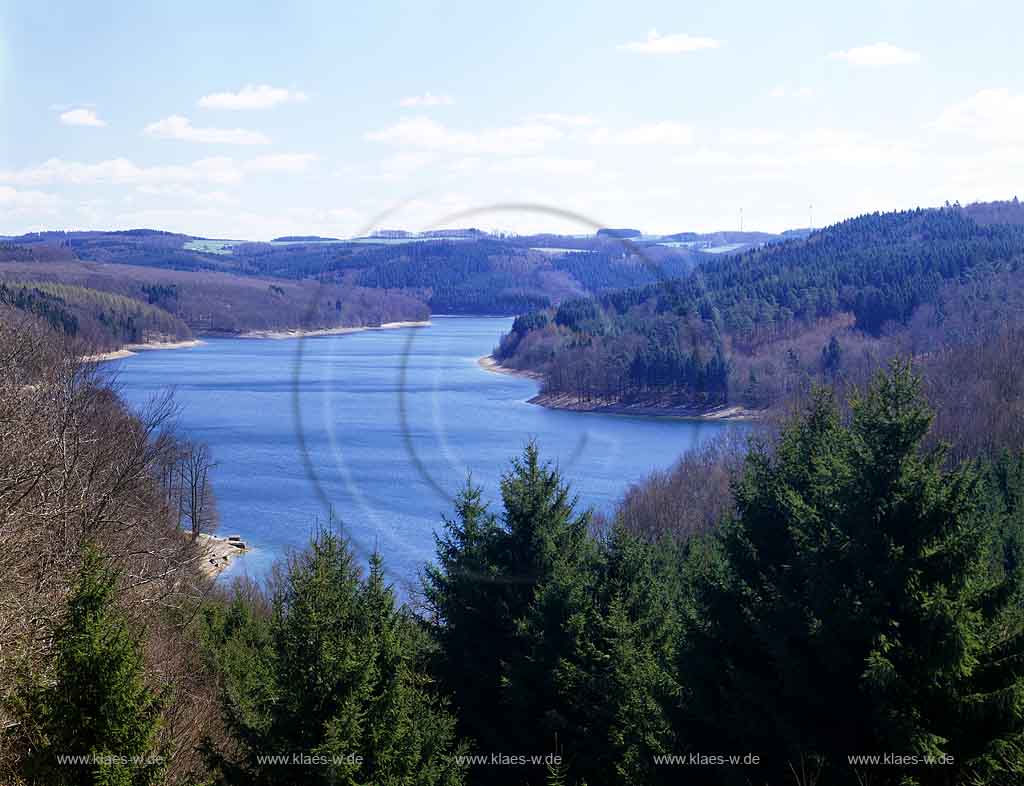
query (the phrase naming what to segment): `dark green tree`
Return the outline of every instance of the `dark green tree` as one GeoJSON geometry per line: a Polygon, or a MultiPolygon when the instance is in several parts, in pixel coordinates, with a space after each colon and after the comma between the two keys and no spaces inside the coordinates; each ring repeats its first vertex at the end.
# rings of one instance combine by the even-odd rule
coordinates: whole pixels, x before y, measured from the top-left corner
{"type": "Polygon", "coordinates": [[[101,552],[90,546],[85,549],[83,562],[63,621],[54,633],[55,665],[51,683],[32,692],[26,703],[26,725],[32,730],[31,751],[26,760],[26,777],[29,782],[68,786],[140,786],[159,783],[165,766],[157,740],[164,700],[145,683],[143,657],[136,639],[116,604],[117,575],[101,552]]]}
{"type": "Polygon", "coordinates": [[[850,422],[844,422],[830,393],[819,390],[806,414],[788,426],[774,451],[753,450],[735,490],[738,515],[722,528],[707,554],[719,553],[691,575],[695,604],[686,620],[680,669],[688,689],[680,733],[694,751],[757,752],[764,768],[715,769],[707,782],[782,782],[809,762],[821,764],[824,782],[841,784],[872,776],[872,783],[926,784],[1019,782],[1024,772],[1024,638],[1020,621],[1019,571],[1011,561],[993,571],[993,555],[1001,553],[1001,521],[979,502],[986,490],[972,466],[945,472],[943,448],[927,451],[921,447],[932,418],[908,365],[896,364],[853,403],[850,422]],[[850,767],[848,755],[888,753],[951,760],[940,766],[850,767]]]}
{"type": "MultiPolygon", "coordinates": [[[[445,520],[445,531],[438,539],[438,564],[427,569],[424,589],[442,651],[438,667],[443,683],[451,690],[462,731],[474,739],[477,749],[490,752],[535,753],[554,751],[556,729],[560,728],[554,682],[555,656],[563,645],[539,634],[533,615],[538,596],[556,576],[575,571],[582,563],[589,546],[587,534],[590,513],[577,513],[575,500],[557,469],[541,462],[536,444],[530,443],[501,481],[503,512],[499,521],[482,506],[479,488],[468,486],[457,501],[455,520],[445,520]]],[[[527,776],[507,767],[487,774],[494,783],[508,778],[517,783],[527,776]]],[[[548,609],[548,622],[558,621],[562,612],[548,609]]]]}
{"type": "Polygon", "coordinates": [[[393,592],[385,582],[379,555],[371,559],[369,575],[364,580],[345,539],[324,531],[314,538],[308,550],[292,558],[277,582],[269,621],[240,620],[237,611],[212,617],[221,627],[208,638],[232,643],[231,657],[222,660],[227,725],[243,748],[241,756],[213,755],[224,782],[252,784],[334,783],[345,784],[460,784],[463,767],[456,761],[455,722],[427,676],[425,657],[430,640],[404,609],[397,608],[393,592]],[[268,762],[267,755],[285,758],[268,762]]]}
{"type": "Polygon", "coordinates": [[[455,518],[444,518],[444,531],[435,536],[437,564],[425,567],[424,594],[432,615],[432,630],[439,647],[435,669],[444,685],[452,694],[461,736],[473,738],[476,743],[491,743],[500,733],[495,718],[501,699],[500,675],[503,645],[512,632],[493,616],[495,598],[499,595],[504,576],[497,544],[503,535],[497,520],[482,501],[482,490],[470,480],[455,500],[455,518]]]}
{"type": "Polygon", "coordinates": [[[535,651],[544,647],[556,648],[547,659],[554,679],[555,705],[550,714],[562,721],[559,733],[571,777],[593,784],[671,783],[673,774],[654,767],[654,756],[676,751],[671,711],[678,701],[679,689],[673,658],[678,632],[678,573],[674,568],[679,548],[672,543],[646,544],[617,525],[581,578],[581,570],[557,576],[539,595],[528,629],[536,637],[535,651]]]}
{"type": "Polygon", "coordinates": [[[833,335],[829,342],[822,350],[822,366],[827,378],[833,378],[839,373],[842,363],[842,348],[837,338],[833,335]]]}

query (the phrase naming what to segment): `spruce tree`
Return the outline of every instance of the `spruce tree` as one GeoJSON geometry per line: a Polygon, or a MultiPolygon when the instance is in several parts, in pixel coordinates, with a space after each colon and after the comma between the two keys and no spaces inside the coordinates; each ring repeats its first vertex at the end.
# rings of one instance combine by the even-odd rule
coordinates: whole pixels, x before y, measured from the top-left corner
{"type": "Polygon", "coordinates": [[[427,565],[424,578],[424,595],[433,617],[431,631],[439,646],[434,668],[446,690],[452,695],[461,737],[469,738],[480,748],[501,738],[490,733],[501,725],[495,722],[495,709],[501,703],[500,668],[504,645],[511,634],[509,627],[503,627],[493,614],[493,606],[502,578],[498,544],[501,534],[497,520],[482,502],[482,490],[470,480],[455,500],[455,517],[443,519],[443,532],[435,535],[437,565],[427,565]]]}
{"type": "Polygon", "coordinates": [[[783,781],[804,762],[821,762],[824,782],[925,784],[1014,782],[1024,776],[1024,670],[1024,638],[1019,618],[1019,577],[1015,566],[993,571],[1002,524],[979,504],[985,488],[971,466],[944,471],[944,451],[921,448],[932,418],[909,366],[895,363],[890,373],[877,378],[865,395],[852,401],[852,418],[845,423],[830,392],[818,391],[806,414],[787,427],[773,453],[764,448],[752,451],[736,489],[738,515],[724,526],[706,554],[720,554],[692,574],[694,606],[687,619],[680,670],[688,688],[680,734],[693,750],[759,754],[763,768],[716,768],[707,782],[783,781]],[[853,766],[847,756],[886,753],[947,761],[929,766],[853,766]]]}
{"type": "Polygon", "coordinates": [[[672,782],[674,778],[654,766],[654,756],[676,751],[671,712],[680,692],[673,657],[678,631],[678,578],[673,563],[679,547],[670,543],[646,544],[617,525],[589,567],[586,583],[581,590],[579,580],[556,580],[539,598],[532,628],[545,633],[542,620],[550,617],[550,595],[561,596],[560,604],[566,609],[558,623],[567,642],[559,647],[553,668],[558,710],[565,720],[558,739],[563,742],[571,773],[594,784],[620,784],[672,782]]]}
{"type": "Polygon", "coordinates": [[[365,580],[345,539],[325,531],[314,538],[308,550],[290,560],[274,591],[272,616],[266,624],[251,620],[238,624],[239,614],[215,615],[212,641],[231,641],[232,658],[220,660],[224,672],[226,721],[242,748],[241,757],[222,752],[213,756],[224,782],[244,784],[345,783],[390,786],[407,783],[456,785],[462,782],[462,767],[456,759],[455,724],[427,674],[426,653],[430,641],[404,609],[397,607],[392,589],[386,584],[379,555],[373,555],[365,580]],[[267,762],[266,755],[285,756],[285,762],[267,762]],[[246,698],[242,687],[253,688],[253,695],[246,698]]]}
{"type": "Polygon", "coordinates": [[[32,692],[26,704],[26,723],[34,729],[33,749],[26,760],[26,776],[29,782],[71,786],[140,786],[159,783],[165,766],[157,741],[163,699],[146,684],[143,659],[139,645],[116,604],[117,575],[99,550],[89,545],[84,552],[83,562],[62,623],[54,633],[55,665],[51,683],[32,692]]]}
{"type": "MultiPolygon", "coordinates": [[[[479,489],[469,485],[457,500],[455,520],[445,520],[445,531],[438,539],[438,565],[427,569],[424,591],[434,617],[434,632],[443,650],[438,669],[452,693],[462,732],[472,738],[478,751],[520,754],[551,752],[560,723],[555,714],[554,658],[562,645],[542,635],[539,640],[530,618],[539,595],[557,575],[575,571],[586,555],[589,513],[576,512],[576,501],[556,468],[541,462],[537,446],[531,442],[500,481],[503,509],[500,520],[485,509],[479,489]]],[[[522,782],[529,774],[508,766],[488,772],[490,782],[522,782]]],[[[543,769],[532,774],[543,780],[543,769]]]]}

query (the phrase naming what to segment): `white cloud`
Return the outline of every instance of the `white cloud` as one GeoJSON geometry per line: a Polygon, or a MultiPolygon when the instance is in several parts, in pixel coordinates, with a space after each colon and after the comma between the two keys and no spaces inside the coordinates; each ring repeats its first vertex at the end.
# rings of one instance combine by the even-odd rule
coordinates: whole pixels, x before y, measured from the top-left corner
{"type": "Polygon", "coordinates": [[[745,159],[735,154],[715,149],[701,148],[674,158],[672,162],[682,166],[703,167],[724,167],[735,166],[743,163],[745,159]]]}
{"type": "Polygon", "coordinates": [[[534,123],[487,129],[479,131],[459,131],[450,129],[429,118],[420,117],[402,120],[384,129],[366,134],[367,140],[423,149],[455,152],[468,155],[481,154],[516,155],[536,152],[550,142],[560,139],[563,135],[561,131],[549,125],[534,123]]]}
{"type": "Polygon", "coordinates": [[[621,129],[598,128],[589,134],[588,139],[592,144],[633,145],[685,145],[693,142],[693,130],[690,126],[674,122],[662,122],[658,123],[621,129]]]}
{"type": "Polygon", "coordinates": [[[480,157],[464,157],[454,162],[451,167],[451,171],[461,173],[471,173],[480,169],[484,162],[480,157]]]}
{"type": "Polygon", "coordinates": [[[262,145],[270,143],[270,139],[261,132],[243,129],[198,128],[192,126],[188,118],[178,115],[173,115],[145,126],[144,132],[153,137],[203,143],[238,145],[262,145]]]}
{"type": "Polygon", "coordinates": [[[270,86],[265,84],[259,85],[248,84],[236,92],[227,91],[210,94],[200,98],[198,104],[201,108],[212,109],[237,110],[256,110],[269,109],[287,103],[300,103],[308,100],[308,96],[304,92],[270,86]]]}
{"type": "Polygon", "coordinates": [[[646,40],[628,42],[617,46],[619,50],[645,54],[659,55],[676,54],[708,49],[717,49],[722,45],[722,41],[707,37],[695,37],[684,33],[661,36],[656,29],[651,29],[646,40]]]}
{"type": "Polygon", "coordinates": [[[224,183],[238,180],[240,176],[230,158],[218,158],[204,159],[188,165],[141,167],[124,158],[111,159],[92,163],[86,163],[52,158],[39,165],[15,171],[0,172],[0,181],[22,185],[38,185],[54,183],[77,185],[88,185],[100,183],[131,184],[153,182],[185,182],[202,180],[224,183]]]}
{"type": "Polygon", "coordinates": [[[58,206],[59,200],[55,195],[37,191],[22,191],[6,186],[0,186],[0,205],[6,210],[19,212],[24,211],[52,212],[58,206]]]}
{"type": "Polygon", "coordinates": [[[444,94],[433,94],[428,91],[421,95],[405,97],[398,102],[400,106],[409,108],[416,107],[428,107],[453,105],[455,102],[451,96],[444,94]]]}
{"type": "Polygon", "coordinates": [[[107,124],[98,117],[94,110],[86,108],[76,108],[62,112],[59,116],[60,123],[70,126],[103,127],[107,124]]]}
{"type": "Polygon", "coordinates": [[[546,174],[564,176],[580,176],[593,174],[596,168],[594,161],[585,159],[576,159],[540,156],[525,156],[505,159],[493,162],[489,168],[490,173],[499,174],[527,173],[534,174],[546,174]]]}
{"type": "MultiPolygon", "coordinates": [[[[432,151],[401,151],[375,162],[371,162],[372,172],[360,175],[366,179],[389,181],[402,180],[422,170],[436,162],[440,157],[439,153],[432,151]]],[[[348,176],[350,172],[342,170],[337,173],[342,176],[348,176]]]]}
{"type": "Polygon", "coordinates": [[[1015,95],[1005,88],[989,88],[980,91],[963,101],[945,108],[931,126],[939,131],[969,134],[979,140],[989,142],[999,142],[1024,143],[1024,95],[1015,95]]]}
{"type": "Polygon", "coordinates": [[[542,123],[569,128],[575,128],[591,126],[595,123],[594,116],[583,114],[543,113],[532,116],[534,121],[542,123]]]}
{"type": "Polygon", "coordinates": [[[318,156],[314,154],[302,153],[281,153],[257,157],[244,163],[242,168],[247,172],[302,172],[307,170],[310,164],[318,160],[318,156]]]}
{"type": "MultiPolygon", "coordinates": [[[[922,150],[904,141],[880,138],[847,129],[819,128],[793,134],[787,134],[768,129],[724,129],[719,136],[723,147],[705,147],[690,151],[673,159],[674,163],[683,167],[709,169],[719,181],[751,182],[756,181],[815,182],[821,179],[825,167],[831,167],[832,177],[855,178],[870,172],[875,177],[923,165],[925,158],[922,150]]],[[[938,168],[945,168],[949,163],[935,163],[938,168]]]]}
{"type": "Polygon", "coordinates": [[[231,205],[237,203],[237,199],[222,191],[201,191],[187,186],[176,184],[167,184],[163,185],[139,185],[136,190],[140,194],[153,197],[168,197],[178,199],[183,199],[200,204],[231,205]]]}
{"type": "Polygon", "coordinates": [[[248,174],[295,172],[304,171],[318,156],[302,153],[280,153],[240,161],[222,156],[200,159],[186,165],[140,166],[125,158],[110,159],[93,163],[86,163],[52,158],[37,166],[11,171],[0,171],[0,182],[24,186],[33,186],[57,183],[73,185],[118,184],[140,185],[154,184],[208,183],[227,185],[240,182],[248,174]]]}
{"type": "Polygon", "coordinates": [[[797,87],[786,85],[777,85],[768,92],[768,96],[772,98],[792,98],[805,99],[814,96],[814,89],[807,87],[797,87]]]}
{"type": "Polygon", "coordinates": [[[878,138],[854,131],[830,128],[819,128],[802,133],[795,138],[791,155],[795,166],[801,163],[827,162],[848,165],[878,165],[891,168],[904,167],[917,163],[920,159],[919,150],[907,142],[878,138]]]}
{"type": "Polygon", "coordinates": [[[922,59],[919,53],[901,48],[888,43],[881,42],[868,45],[830,53],[830,59],[845,61],[851,65],[873,67],[914,64],[922,59]]]}
{"type": "Polygon", "coordinates": [[[721,133],[721,139],[726,144],[750,146],[767,146],[779,144],[786,137],[780,132],[772,129],[754,128],[734,129],[723,129],[721,133]]]}

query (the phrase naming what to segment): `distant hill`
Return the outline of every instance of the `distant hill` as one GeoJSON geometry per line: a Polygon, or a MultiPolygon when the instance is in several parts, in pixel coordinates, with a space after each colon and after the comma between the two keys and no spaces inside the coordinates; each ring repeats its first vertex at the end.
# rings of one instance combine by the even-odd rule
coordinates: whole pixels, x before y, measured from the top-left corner
{"type": "MultiPolygon", "coordinates": [[[[780,233],[722,231],[706,233],[684,231],[660,236],[642,234],[638,229],[609,227],[584,235],[493,236],[474,228],[439,230],[422,234],[390,229],[369,237],[347,240],[317,235],[289,235],[267,242],[209,239],[145,228],[120,231],[47,232],[33,233],[0,241],[0,263],[37,263],[31,278],[86,286],[83,271],[97,272],[96,265],[133,267],[123,277],[133,282],[147,278],[142,269],[224,275],[234,282],[222,290],[221,309],[201,316],[205,324],[220,321],[242,330],[254,322],[278,321],[294,311],[266,298],[272,285],[291,293],[292,289],[281,282],[328,284],[339,291],[377,290],[380,303],[392,296],[420,302],[432,312],[514,315],[551,308],[574,298],[600,296],[688,276],[693,271],[734,270],[734,263],[745,267],[765,249],[819,236],[804,228],[780,233]],[[241,283],[251,278],[260,282],[251,287],[241,283]]],[[[1016,200],[955,208],[980,225],[1024,223],[1024,212],[1016,200]]],[[[204,303],[214,310],[214,303],[185,286],[191,294],[181,303],[204,303]]],[[[163,285],[166,275],[149,274],[152,285],[163,285]]],[[[106,270],[101,289],[119,277],[106,270]]],[[[127,292],[117,293],[146,300],[138,290],[127,292]]],[[[746,317],[764,325],[761,314],[746,317]]],[[[17,275],[22,281],[29,271],[19,270],[17,275]]],[[[184,317],[192,325],[198,314],[184,317]]]]}
{"type": "Polygon", "coordinates": [[[570,301],[520,317],[495,353],[504,365],[545,374],[544,390],[549,400],[596,407],[618,401],[647,401],[655,404],[707,406],[732,403],[759,407],[780,399],[791,388],[823,374],[836,374],[861,362],[866,353],[899,345],[914,353],[955,345],[987,320],[1024,321],[1024,225],[989,220],[992,216],[1011,217],[1018,214],[1002,202],[996,207],[951,208],[865,215],[810,234],[807,238],[772,243],[748,252],[702,261],[690,277],[570,301]],[[971,212],[987,220],[975,221],[971,212]]]}
{"type": "Polygon", "coordinates": [[[183,320],[156,306],[117,294],[61,283],[9,281],[0,283],[0,304],[33,314],[43,319],[53,328],[82,342],[83,346],[93,350],[107,350],[116,348],[124,344],[187,339],[193,334],[183,320]]]}
{"type": "MultiPolygon", "coordinates": [[[[152,230],[132,230],[124,232],[43,232],[5,240],[0,261],[79,262],[293,281],[312,280],[342,287],[359,287],[403,293],[426,304],[431,311],[445,313],[516,314],[557,303],[566,298],[645,284],[670,276],[686,275],[701,252],[645,242],[642,249],[624,246],[620,239],[594,235],[585,237],[547,236],[496,238],[474,229],[442,230],[417,236],[396,233],[348,241],[309,235],[284,236],[268,243],[206,239],[152,230]]],[[[57,268],[48,268],[49,276],[57,275],[57,268]]]]}
{"type": "MultiPolygon", "coordinates": [[[[429,309],[419,300],[404,293],[370,289],[349,284],[312,280],[276,279],[194,267],[185,269],[99,262],[77,257],[67,239],[51,239],[26,244],[0,243],[0,287],[5,287],[2,304],[36,314],[67,334],[79,338],[99,350],[151,340],[159,336],[179,338],[196,333],[238,334],[249,331],[375,325],[385,322],[423,320],[429,316],[429,309]]],[[[130,248],[129,258],[167,259],[159,249],[148,257],[130,245],[102,246],[101,250],[130,248]]]]}
{"type": "Polygon", "coordinates": [[[970,204],[962,209],[967,215],[980,224],[986,225],[999,223],[1024,225],[1024,206],[1016,197],[1012,200],[970,204]]]}
{"type": "Polygon", "coordinates": [[[290,243],[301,242],[329,242],[338,241],[338,238],[328,237],[324,237],[313,235],[296,235],[292,236],[285,236],[274,238],[272,242],[290,243]]]}

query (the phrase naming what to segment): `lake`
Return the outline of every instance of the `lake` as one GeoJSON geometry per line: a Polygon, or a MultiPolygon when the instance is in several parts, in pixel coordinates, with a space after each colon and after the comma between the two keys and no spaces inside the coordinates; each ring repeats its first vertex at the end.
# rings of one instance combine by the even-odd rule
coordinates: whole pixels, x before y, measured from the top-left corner
{"type": "Polygon", "coordinates": [[[240,534],[254,549],[225,574],[262,576],[277,557],[306,543],[314,527],[333,512],[363,558],[376,547],[382,552],[389,577],[405,592],[434,552],[433,533],[470,472],[490,500],[498,499],[499,476],[532,437],[546,458],[556,462],[584,505],[609,512],[630,484],[672,464],[679,455],[726,429],[743,425],[555,411],[525,403],[538,389],[533,380],[485,371],[477,363],[511,326],[511,319],[435,316],[431,327],[378,330],[300,340],[210,339],[194,349],[144,352],[111,364],[124,397],[137,406],[171,386],[182,409],[179,426],[186,435],[210,444],[217,465],[213,474],[223,534],[240,534]]]}

